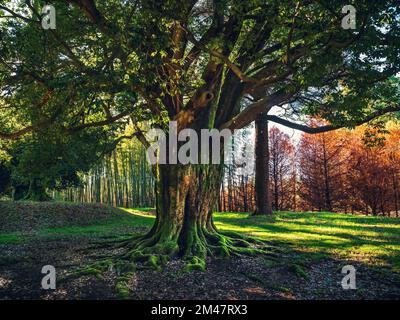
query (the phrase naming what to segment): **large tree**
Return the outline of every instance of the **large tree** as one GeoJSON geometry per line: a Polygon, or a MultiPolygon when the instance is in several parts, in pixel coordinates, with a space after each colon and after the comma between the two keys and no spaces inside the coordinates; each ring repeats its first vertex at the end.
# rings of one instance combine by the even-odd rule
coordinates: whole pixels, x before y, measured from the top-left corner
{"type": "MultiPolygon", "coordinates": [[[[14,139],[39,128],[57,125],[65,134],[95,126],[124,127],[128,117],[138,124],[136,135],[144,144],[149,145],[139,123],[145,121],[167,132],[166,124],[172,120],[178,121],[178,129],[191,128],[198,131],[204,128],[242,128],[265,113],[267,120],[310,131],[322,131],[342,126],[353,126],[400,109],[397,83],[389,78],[398,73],[400,67],[399,24],[400,9],[395,0],[370,1],[366,0],[352,1],[357,10],[355,31],[342,28],[342,9],[349,1],[235,0],[134,0],[130,1],[116,0],[103,1],[85,0],[53,1],[57,16],[57,29],[42,30],[40,11],[45,1],[9,1],[0,0],[0,117],[0,139],[14,139]],[[281,106],[287,115],[294,116],[303,114],[318,115],[332,123],[322,128],[308,128],[276,115],[267,114],[273,106],[281,106]]],[[[151,231],[131,244],[130,259],[147,259],[152,263],[163,257],[179,254],[191,260],[190,267],[203,268],[207,253],[228,255],[245,251],[247,241],[223,235],[217,231],[212,221],[212,211],[215,205],[222,176],[222,165],[189,165],[164,164],[154,166],[157,182],[157,219],[151,231]]]]}

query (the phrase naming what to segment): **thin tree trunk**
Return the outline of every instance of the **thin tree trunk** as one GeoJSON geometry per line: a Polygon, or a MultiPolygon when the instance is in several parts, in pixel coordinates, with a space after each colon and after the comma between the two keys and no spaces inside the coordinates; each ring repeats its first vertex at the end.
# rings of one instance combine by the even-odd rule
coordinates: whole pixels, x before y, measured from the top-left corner
{"type": "Polygon", "coordinates": [[[399,215],[398,200],[398,195],[397,178],[396,173],[394,170],[392,175],[393,181],[393,185],[394,199],[395,209],[396,217],[400,216],[399,215]]]}
{"type": "Polygon", "coordinates": [[[324,179],[324,183],[325,191],[324,189],[325,203],[324,202],[325,207],[324,210],[328,211],[332,211],[331,193],[330,188],[330,181],[328,165],[327,153],[326,146],[325,136],[323,133],[323,161],[324,179]]]}

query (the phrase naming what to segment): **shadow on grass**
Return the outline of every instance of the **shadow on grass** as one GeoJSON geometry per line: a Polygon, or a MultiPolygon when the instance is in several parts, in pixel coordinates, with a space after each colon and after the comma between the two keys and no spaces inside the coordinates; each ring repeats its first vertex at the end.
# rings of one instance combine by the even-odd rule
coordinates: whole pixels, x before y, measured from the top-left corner
{"type": "MultiPolygon", "coordinates": [[[[26,212],[26,216],[21,213],[13,214],[11,220],[7,214],[0,213],[0,220],[3,219],[4,224],[0,230],[4,230],[6,232],[0,232],[0,244],[9,244],[33,241],[39,238],[55,239],[72,236],[73,237],[117,237],[126,234],[134,235],[142,232],[144,233],[154,224],[154,217],[146,213],[142,214],[136,210],[133,213],[128,210],[88,204],[74,205],[76,204],[59,204],[36,204],[31,211],[26,212]],[[36,208],[51,208],[50,214],[44,214],[36,208]],[[82,205],[89,210],[89,214],[81,213],[82,205]],[[93,216],[92,210],[97,210],[99,217],[93,216]],[[68,213],[72,213],[70,219],[68,219],[68,213]]],[[[31,207],[31,203],[18,203],[17,208],[14,212],[31,207]]]]}
{"type": "Polygon", "coordinates": [[[383,218],[371,217],[361,218],[348,215],[343,215],[332,213],[279,213],[269,217],[249,216],[245,214],[227,214],[217,214],[216,223],[222,230],[241,232],[266,240],[275,239],[292,247],[312,251],[322,252],[331,255],[338,255],[344,257],[362,258],[366,260],[380,260],[380,263],[386,263],[400,271],[400,228],[399,221],[394,218],[383,218]],[[379,223],[388,227],[377,227],[379,223]]]}

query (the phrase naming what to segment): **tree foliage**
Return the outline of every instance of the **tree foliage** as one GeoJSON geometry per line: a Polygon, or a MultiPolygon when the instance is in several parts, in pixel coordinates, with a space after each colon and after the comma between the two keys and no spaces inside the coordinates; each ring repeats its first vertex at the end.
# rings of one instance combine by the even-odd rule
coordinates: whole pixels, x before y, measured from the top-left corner
{"type": "Polygon", "coordinates": [[[0,66],[2,103],[5,111],[1,112],[2,138],[15,137],[32,129],[56,122],[62,129],[73,130],[115,122],[129,114],[139,121],[150,118],[159,126],[169,119],[178,119],[184,127],[197,118],[201,108],[210,109],[203,116],[210,118],[212,127],[226,126],[230,127],[243,126],[272,106],[290,102],[294,113],[308,113],[321,115],[335,124],[354,124],[377,112],[398,110],[398,82],[389,79],[399,71],[399,8],[394,1],[354,1],[357,12],[357,29],[353,31],[341,29],[341,10],[346,1],[308,1],[304,2],[282,1],[163,1],[70,1],[54,1],[57,14],[57,28],[53,30],[42,30],[39,10],[45,1],[17,1],[12,6],[3,0],[1,6],[0,42],[1,60],[0,66]],[[241,112],[242,107],[241,99],[250,94],[257,102],[247,105],[246,112],[241,112]],[[12,114],[13,122],[5,121],[12,114]]]}

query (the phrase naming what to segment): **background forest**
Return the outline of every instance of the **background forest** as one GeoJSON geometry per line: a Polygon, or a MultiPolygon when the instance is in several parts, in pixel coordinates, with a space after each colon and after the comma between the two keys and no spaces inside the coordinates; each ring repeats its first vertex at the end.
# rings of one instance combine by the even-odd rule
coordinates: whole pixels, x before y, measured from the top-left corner
{"type": "MultiPolygon", "coordinates": [[[[270,179],[270,189],[273,211],[322,211],[393,216],[399,216],[400,205],[400,126],[395,122],[390,122],[383,128],[375,126],[363,126],[353,130],[342,129],[336,131],[312,135],[304,133],[294,137],[285,131],[274,126],[269,129],[270,179]]],[[[116,149],[107,154],[86,173],[80,172],[74,185],[60,190],[48,188],[47,192],[54,200],[81,202],[97,202],[125,208],[140,207],[155,207],[154,178],[147,160],[145,148],[135,139],[121,141],[116,149]]],[[[255,210],[254,177],[254,156],[244,164],[226,164],[218,204],[217,211],[236,212],[250,212],[255,210]]],[[[236,135],[228,148],[254,153],[254,128],[249,128],[236,135]]],[[[12,168],[13,161],[9,161],[7,166],[3,161],[3,181],[10,182],[2,187],[3,195],[11,196],[13,187],[6,168],[12,168]]],[[[230,155],[234,157],[236,152],[231,151],[230,155]]]]}

